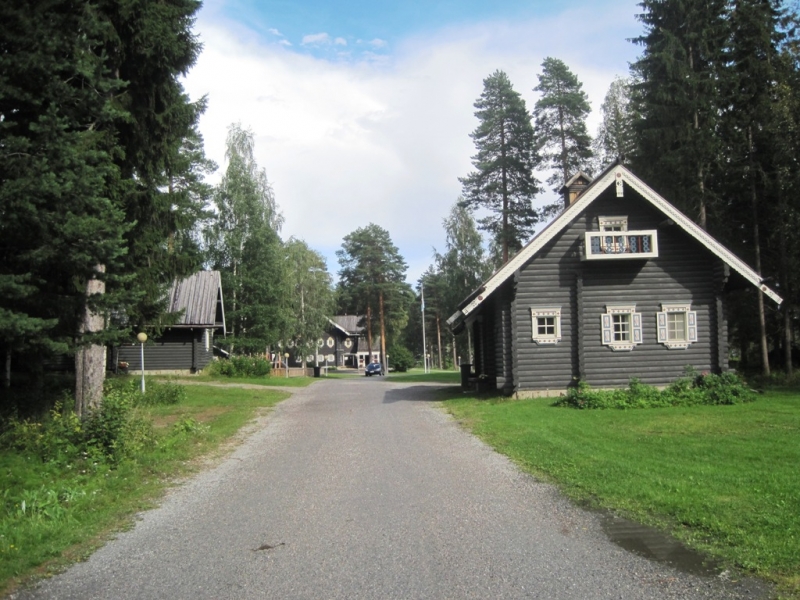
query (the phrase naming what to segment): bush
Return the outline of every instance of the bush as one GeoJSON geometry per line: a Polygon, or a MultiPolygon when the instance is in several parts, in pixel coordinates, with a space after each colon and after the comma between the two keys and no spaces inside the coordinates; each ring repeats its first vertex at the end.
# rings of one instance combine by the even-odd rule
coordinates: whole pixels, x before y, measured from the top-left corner
{"type": "Polygon", "coordinates": [[[563,406],[581,409],[628,408],[648,408],[674,406],[713,405],[728,405],[754,401],[756,396],[735,373],[728,372],[719,375],[706,373],[698,374],[693,368],[687,368],[686,375],[663,390],[641,383],[638,379],[632,378],[627,389],[611,390],[592,390],[588,384],[579,380],[576,386],[569,389],[566,395],[555,402],[553,406],[563,406]]]}
{"type": "Polygon", "coordinates": [[[208,368],[210,374],[213,375],[231,377],[269,377],[271,370],[271,364],[266,358],[259,356],[233,356],[228,359],[217,360],[211,363],[208,368]]]}
{"type": "Polygon", "coordinates": [[[413,354],[403,346],[395,346],[388,352],[389,356],[389,367],[398,372],[405,372],[415,364],[413,354]]]}
{"type": "Polygon", "coordinates": [[[133,390],[127,385],[115,385],[105,393],[102,405],[91,413],[82,422],[71,409],[74,402],[66,396],[64,401],[59,401],[46,417],[40,420],[28,419],[24,420],[10,419],[0,436],[0,448],[7,448],[29,453],[40,458],[43,462],[68,463],[76,460],[89,458],[94,461],[118,462],[124,458],[132,458],[154,442],[152,424],[137,411],[134,406],[138,390],[133,390]]]}

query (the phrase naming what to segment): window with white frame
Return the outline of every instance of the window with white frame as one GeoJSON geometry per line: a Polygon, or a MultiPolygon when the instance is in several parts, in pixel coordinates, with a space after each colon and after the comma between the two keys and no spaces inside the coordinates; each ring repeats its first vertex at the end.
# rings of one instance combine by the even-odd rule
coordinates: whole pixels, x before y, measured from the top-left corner
{"type": "Polygon", "coordinates": [[[686,349],[692,343],[697,341],[697,318],[696,311],[691,311],[691,305],[687,303],[675,304],[662,303],[662,311],[656,314],[657,318],[658,342],[671,349],[686,349]]]}
{"type": "Polygon", "coordinates": [[[535,306],[531,307],[532,323],[532,340],[538,344],[556,344],[561,338],[561,325],[560,321],[561,313],[561,307],[547,306],[535,306]]]}
{"type": "Polygon", "coordinates": [[[627,216],[598,216],[599,231],[628,231],[628,220],[627,216]]]}
{"type": "Polygon", "coordinates": [[[642,325],[641,314],[636,312],[636,305],[618,305],[608,304],[606,308],[606,314],[601,315],[602,343],[614,350],[632,350],[635,345],[642,343],[642,325]]]}

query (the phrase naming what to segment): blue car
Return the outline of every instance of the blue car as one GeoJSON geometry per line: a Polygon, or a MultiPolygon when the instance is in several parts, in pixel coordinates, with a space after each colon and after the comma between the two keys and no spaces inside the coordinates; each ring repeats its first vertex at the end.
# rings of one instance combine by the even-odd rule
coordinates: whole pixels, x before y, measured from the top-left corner
{"type": "Polygon", "coordinates": [[[370,376],[374,374],[382,375],[382,364],[374,362],[367,365],[365,371],[365,376],[370,376]]]}

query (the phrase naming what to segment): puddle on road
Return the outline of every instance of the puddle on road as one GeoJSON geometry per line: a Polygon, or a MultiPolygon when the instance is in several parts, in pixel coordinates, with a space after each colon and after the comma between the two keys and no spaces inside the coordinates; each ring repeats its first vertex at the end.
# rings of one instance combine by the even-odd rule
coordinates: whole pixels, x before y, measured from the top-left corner
{"type": "Polygon", "coordinates": [[[606,511],[599,511],[601,518],[602,527],[609,539],[621,547],[646,558],[666,563],[683,572],[703,576],[718,576],[723,570],[719,563],[700,553],[687,547],[674,538],[654,528],[639,524],[606,511]]]}

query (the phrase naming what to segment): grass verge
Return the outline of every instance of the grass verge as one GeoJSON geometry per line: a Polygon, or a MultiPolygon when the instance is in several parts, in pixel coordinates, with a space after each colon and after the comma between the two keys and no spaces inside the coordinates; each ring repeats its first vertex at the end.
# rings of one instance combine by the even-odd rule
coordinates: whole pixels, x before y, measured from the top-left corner
{"type": "Polygon", "coordinates": [[[0,450],[0,478],[4,482],[0,493],[0,596],[4,596],[20,584],[38,576],[46,576],[87,555],[106,540],[111,532],[130,526],[134,513],[153,506],[172,482],[200,468],[198,458],[216,451],[259,411],[288,397],[287,393],[276,390],[186,386],[186,399],[179,404],[144,407],[136,409],[144,419],[152,420],[156,443],[143,448],[134,458],[123,460],[116,464],[86,456],[79,460],[43,462],[41,458],[12,450],[0,450]]]}
{"type": "Polygon", "coordinates": [[[289,378],[279,376],[277,373],[272,375],[260,377],[232,377],[221,375],[211,375],[205,374],[197,375],[193,375],[187,378],[183,378],[174,376],[165,376],[166,380],[180,381],[185,379],[186,381],[206,383],[207,382],[218,383],[258,385],[268,387],[290,387],[295,388],[306,387],[316,380],[312,377],[293,377],[289,378]]]}
{"type": "Polygon", "coordinates": [[[558,485],[570,497],[602,506],[665,529],[699,549],[764,578],[777,582],[786,597],[800,598],[800,477],[796,474],[800,458],[800,399],[796,392],[771,391],[750,404],[627,410],[576,410],[552,407],[552,399],[527,400],[458,398],[446,399],[444,407],[472,432],[530,472],[558,485]]]}

